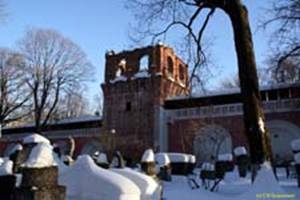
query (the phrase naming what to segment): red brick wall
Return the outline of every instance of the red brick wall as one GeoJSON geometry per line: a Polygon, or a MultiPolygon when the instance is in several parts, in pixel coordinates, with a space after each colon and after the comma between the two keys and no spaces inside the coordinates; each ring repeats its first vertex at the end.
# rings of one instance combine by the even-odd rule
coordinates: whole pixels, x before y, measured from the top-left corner
{"type": "MultiPolygon", "coordinates": [[[[218,117],[206,119],[202,118],[194,119],[176,120],[168,124],[169,144],[169,150],[175,152],[186,152],[193,153],[193,142],[195,135],[199,132],[200,128],[210,124],[214,124],[219,125],[225,128],[231,134],[233,147],[242,145],[247,147],[247,140],[244,133],[244,125],[242,116],[231,116],[227,117],[218,117]]],[[[270,113],[266,114],[266,121],[277,120],[282,120],[290,122],[300,127],[300,112],[283,112],[281,113],[270,113]]]]}

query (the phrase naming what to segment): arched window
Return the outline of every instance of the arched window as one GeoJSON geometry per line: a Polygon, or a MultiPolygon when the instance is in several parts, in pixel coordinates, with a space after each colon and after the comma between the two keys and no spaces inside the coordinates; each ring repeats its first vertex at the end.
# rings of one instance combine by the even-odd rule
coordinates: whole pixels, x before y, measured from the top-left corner
{"type": "Polygon", "coordinates": [[[115,77],[120,77],[122,75],[122,71],[121,67],[119,67],[116,72],[115,77]]]}
{"type": "Polygon", "coordinates": [[[174,66],[173,61],[170,56],[169,58],[168,56],[167,61],[167,65],[168,73],[173,74],[173,70],[174,66]]]}
{"type": "Polygon", "coordinates": [[[179,66],[179,77],[181,81],[184,81],[185,77],[185,70],[183,65],[181,63],[179,66]]]}
{"type": "Polygon", "coordinates": [[[149,55],[145,55],[140,58],[139,67],[139,71],[147,71],[149,68],[149,63],[150,65],[149,59],[149,55]]]}

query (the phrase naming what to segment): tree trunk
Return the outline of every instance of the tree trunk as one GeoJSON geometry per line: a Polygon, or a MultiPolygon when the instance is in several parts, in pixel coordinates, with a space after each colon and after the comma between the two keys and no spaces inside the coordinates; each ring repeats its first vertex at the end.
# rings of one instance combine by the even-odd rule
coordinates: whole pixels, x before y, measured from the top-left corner
{"type": "Polygon", "coordinates": [[[252,165],[259,165],[266,161],[272,161],[272,154],[269,134],[264,123],[265,120],[263,111],[259,89],[255,58],[253,47],[252,36],[249,23],[247,8],[238,0],[227,0],[224,9],[229,16],[233,27],[236,52],[237,54],[240,84],[243,101],[244,121],[245,131],[250,149],[251,161],[252,165]]]}

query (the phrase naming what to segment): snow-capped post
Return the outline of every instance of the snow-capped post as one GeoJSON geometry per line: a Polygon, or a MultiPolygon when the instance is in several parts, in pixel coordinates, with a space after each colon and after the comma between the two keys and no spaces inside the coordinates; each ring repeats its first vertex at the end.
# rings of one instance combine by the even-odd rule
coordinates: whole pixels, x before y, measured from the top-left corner
{"type": "Polygon", "coordinates": [[[233,157],[231,153],[230,155],[229,153],[227,154],[222,154],[218,155],[215,168],[216,168],[216,178],[223,179],[226,172],[231,171],[233,171],[234,167],[233,161],[233,157]]]}
{"type": "Polygon", "coordinates": [[[65,187],[58,185],[58,172],[57,161],[58,159],[55,154],[49,140],[42,136],[37,134],[33,134],[28,136],[23,139],[23,144],[24,148],[21,153],[17,160],[21,163],[18,170],[22,175],[22,179],[20,187],[16,188],[14,192],[14,199],[39,200],[37,199],[58,200],[65,200],[65,187]]]}
{"type": "Polygon", "coordinates": [[[194,169],[196,165],[196,159],[195,155],[189,155],[189,158],[188,169],[187,169],[189,174],[193,174],[194,169]]]}
{"type": "Polygon", "coordinates": [[[141,167],[142,171],[144,171],[147,175],[151,176],[155,176],[156,175],[156,171],[155,158],[154,153],[152,149],[147,149],[144,153],[141,160],[141,167]]]}
{"type": "Polygon", "coordinates": [[[172,173],[174,175],[188,175],[188,170],[190,159],[189,154],[181,153],[168,153],[168,155],[170,159],[171,163],[172,173]]]}
{"type": "Polygon", "coordinates": [[[108,169],[109,167],[109,163],[107,157],[108,156],[104,153],[100,153],[97,158],[96,161],[97,165],[100,167],[105,168],[103,169],[108,169]]]}
{"type": "Polygon", "coordinates": [[[202,165],[200,175],[201,181],[202,179],[202,185],[206,188],[204,189],[208,189],[210,186],[210,182],[211,180],[215,180],[215,166],[213,164],[206,162],[205,161],[202,165]]]}
{"type": "Polygon", "coordinates": [[[300,187],[300,139],[295,139],[297,140],[293,140],[291,143],[292,150],[294,154],[295,166],[297,177],[298,187],[300,187]]]}
{"type": "Polygon", "coordinates": [[[15,188],[16,182],[16,177],[13,173],[13,162],[10,160],[6,158],[2,159],[4,160],[1,159],[0,168],[0,195],[1,199],[10,200],[12,200],[13,196],[12,195],[15,188]]]}
{"type": "Polygon", "coordinates": [[[248,157],[246,148],[242,146],[241,146],[234,148],[234,154],[236,158],[237,166],[238,164],[239,176],[242,177],[246,177],[249,164],[249,157],[248,157]]]}
{"type": "Polygon", "coordinates": [[[155,154],[155,159],[157,166],[158,164],[159,169],[158,178],[165,181],[171,181],[171,169],[170,160],[167,153],[159,153],[155,154]]]}

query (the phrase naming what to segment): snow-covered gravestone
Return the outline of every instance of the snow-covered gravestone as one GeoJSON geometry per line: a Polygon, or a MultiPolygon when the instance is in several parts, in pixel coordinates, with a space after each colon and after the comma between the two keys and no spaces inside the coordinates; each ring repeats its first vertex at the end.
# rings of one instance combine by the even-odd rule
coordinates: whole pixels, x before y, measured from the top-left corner
{"type": "Polygon", "coordinates": [[[169,159],[170,157],[172,172],[172,174],[177,175],[185,175],[189,174],[189,164],[191,160],[190,156],[189,154],[179,153],[168,153],[169,159]]]}
{"type": "Polygon", "coordinates": [[[147,149],[144,153],[141,160],[141,165],[142,171],[144,171],[147,175],[151,176],[155,176],[156,174],[155,160],[155,156],[153,150],[151,149],[147,149]]]}
{"type": "Polygon", "coordinates": [[[155,155],[155,159],[157,166],[158,164],[159,170],[158,177],[162,180],[167,181],[171,181],[171,169],[170,160],[167,153],[158,153],[156,154],[155,155]]]}
{"type": "Polygon", "coordinates": [[[13,162],[7,158],[3,158],[1,163],[0,166],[0,195],[1,199],[11,199],[11,194],[12,196],[15,187],[16,181],[16,177],[17,176],[13,175],[13,162]]]}
{"type": "Polygon", "coordinates": [[[24,148],[21,153],[17,161],[22,162],[19,168],[19,171],[22,175],[22,179],[20,187],[15,190],[15,199],[22,199],[35,200],[39,199],[56,200],[61,200],[65,199],[65,187],[58,185],[58,167],[59,161],[54,152],[49,140],[42,136],[37,134],[33,134],[24,138],[23,143],[24,148]]]}
{"type": "Polygon", "coordinates": [[[233,161],[233,157],[232,154],[221,154],[219,155],[218,155],[216,163],[216,178],[219,178],[223,179],[226,172],[231,171],[233,171],[234,167],[233,161]]]}
{"type": "Polygon", "coordinates": [[[108,156],[104,153],[100,153],[97,158],[96,161],[97,165],[105,169],[108,169],[109,167],[109,163],[107,157],[108,156]]]}
{"type": "Polygon", "coordinates": [[[234,149],[234,153],[236,158],[237,163],[240,177],[246,177],[247,173],[247,171],[249,163],[249,157],[248,157],[246,148],[243,146],[239,146],[234,149]]]}
{"type": "Polygon", "coordinates": [[[67,190],[67,199],[72,200],[113,200],[140,200],[141,193],[139,189],[135,183],[125,177],[114,172],[113,171],[104,169],[97,166],[90,156],[86,155],[78,157],[74,164],[67,169],[59,178],[59,183],[66,186],[67,190]]]}

